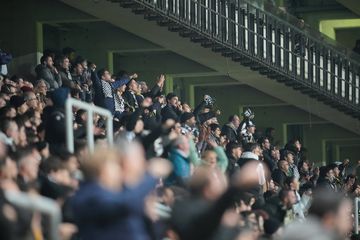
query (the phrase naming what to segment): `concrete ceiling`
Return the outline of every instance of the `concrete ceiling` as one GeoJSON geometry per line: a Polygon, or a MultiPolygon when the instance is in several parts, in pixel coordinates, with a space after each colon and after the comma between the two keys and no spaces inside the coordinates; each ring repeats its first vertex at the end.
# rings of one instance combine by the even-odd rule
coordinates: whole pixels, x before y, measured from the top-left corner
{"type": "Polygon", "coordinates": [[[257,89],[265,93],[329,121],[351,131],[360,135],[360,121],[349,116],[333,108],[288,87],[264,76],[224,57],[186,39],[179,37],[178,33],[174,33],[167,30],[167,28],[159,27],[155,22],[151,22],[144,20],[144,16],[132,13],[130,9],[123,9],[119,4],[104,0],[97,2],[90,0],[75,1],[71,0],[59,0],[73,7],[96,17],[104,20],[129,32],[172,51],[216,71],[257,89]]]}
{"type": "Polygon", "coordinates": [[[338,0],[336,1],[343,5],[350,10],[355,13],[359,16],[360,16],[360,1],[358,0],[338,0]]]}

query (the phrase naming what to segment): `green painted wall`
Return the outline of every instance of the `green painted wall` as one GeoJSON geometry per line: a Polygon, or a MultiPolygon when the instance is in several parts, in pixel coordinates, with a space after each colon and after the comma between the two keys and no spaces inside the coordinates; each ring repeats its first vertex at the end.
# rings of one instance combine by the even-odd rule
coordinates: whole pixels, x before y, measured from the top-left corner
{"type": "Polygon", "coordinates": [[[80,12],[57,1],[51,0],[38,0],[34,1],[13,0],[9,1],[1,1],[0,28],[2,32],[1,37],[0,47],[12,52],[15,57],[24,55],[36,52],[36,22],[66,20],[73,19],[71,20],[82,19],[93,19],[94,17],[84,13],[80,12]]]}
{"type": "Polygon", "coordinates": [[[353,49],[355,45],[356,40],[359,39],[360,39],[360,27],[358,28],[352,28],[338,29],[335,31],[336,35],[336,39],[337,41],[350,49],[353,49]]]}
{"type": "MultiPolygon", "coordinates": [[[[302,125],[303,133],[304,137],[303,142],[308,150],[308,156],[310,160],[319,163],[323,161],[323,159],[327,160],[327,156],[323,156],[322,143],[322,139],[341,139],[358,138],[360,137],[333,124],[327,122],[322,119],[290,105],[286,105],[279,100],[271,97],[261,92],[244,85],[239,85],[235,86],[227,86],[195,87],[195,98],[197,103],[204,94],[209,94],[217,98],[217,107],[222,110],[222,114],[220,118],[221,123],[225,123],[228,116],[232,114],[239,113],[240,106],[249,106],[254,110],[257,129],[261,131],[268,127],[274,127],[276,131],[275,139],[284,145],[283,134],[284,136],[284,124],[295,124],[302,125]],[[257,106],[262,104],[266,106],[257,106]]],[[[344,149],[341,154],[341,159],[347,156],[353,159],[360,155],[358,149],[354,148],[344,149]]]]}

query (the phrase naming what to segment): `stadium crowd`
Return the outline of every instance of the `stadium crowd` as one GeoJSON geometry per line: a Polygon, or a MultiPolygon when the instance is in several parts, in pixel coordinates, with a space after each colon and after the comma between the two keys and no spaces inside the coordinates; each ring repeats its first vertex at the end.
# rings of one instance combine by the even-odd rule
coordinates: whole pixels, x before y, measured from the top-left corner
{"type": "MultiPolygon", "coordinates": [[[[59,236],[63,239],[110,239],[142,240],[151,239],[192,240],[220,239],[357,239],[354,230],[353,198],[360,195],[360,187],[356,175],[356,165],[351,166],[349,159],[318,167],[307,156],[307,152],[299,139],[292,139],[284,147],[276,144],[273,128],[267,128],[262,136],[256,131],[255,116],[251,109],[247,109],[240,115],[232,114],[224,125],[218,122],[219,111],[214,109],[212,96],[205,95],[195,108],[180,99],[175,93],[162,93],[166,80],[164,75],[159,75],[154,86],[149,86],[135,73],[130,74],[124,71],[114,74],[75,54],[75,49],[65,48],[60,54],[53,51],[45,51],[39,65],[35,67],[36,80],[32,81],[9,73],[0,76],[0,239],[49,239],[47,216],[23,209],[6,198],[8,192],[21,192],[29,196],[40,195],[53,200],[61,208],[62,222],[58,227],[59,236]],[[75,137],[75,150],[73,154],[66,149],[65,101],[70,97],[108,109],[113,114],[114,146],[109,146],[105,140],[105,118],[95,115],[93,125],[96,147],[94,153],[89,153],[86,140],[87,112],[81,109],[74,108],[73,128],[75,137]]],[[[8,63],[3,59],[0,65],[8,63]]]]}

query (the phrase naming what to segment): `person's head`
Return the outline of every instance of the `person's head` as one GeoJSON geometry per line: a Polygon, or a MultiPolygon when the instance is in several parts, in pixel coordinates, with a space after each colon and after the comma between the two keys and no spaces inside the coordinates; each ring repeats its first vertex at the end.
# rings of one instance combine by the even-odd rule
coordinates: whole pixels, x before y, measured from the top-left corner
{"type": "Polygon", "coordinates": [[[59,156],[64,165],[64,166],[71,174],[75,172],[79,169],[79,162],[76,155],[67,151],[63,151],[59,156]]]}
{"type": "Polygon", "coordinates": [[[271,151],[271,156],[275,161],[279,161],[280,159],[280,152],[279,147],[276,147],[276,146],[272,148],[271,151]]]}
{"type": "Polygon", "coordinates": [[[285,173],[287,173],[289,170],[289,163],[285,160],[279,160],[278,163],[278,168],[285,173]]]}
{"type": "Polygon", "coordinates": [[[25,100],[23,96],[12,96],[10,99],[10,104],[16,109],[17,113],[21,114],[25,113],[28,109],[28,105],[27,105],[25,100]]]}
{"type": "Polygon", "coordinates": [[[18,164],[19,168],[19,173],[23,178],[26,182],[30,182],[36,180],[38,176],[39,165],[40,163],[39,159],[34,155],[33,150],[33,149],[28,147],[26,148],[18,149],[16,153],[15,158],[18,164]]]}
{"type": "Polygon", "coordinates": [[[295,203],[296,205],[297,199],[295,193],[293,190],[283,189],[279,192],[279,196],[280,200],[284,207],[287,207],[285,208],[290,209],[295,203]]]}
{"type": "Polygon", "coordinates": [[[177,136],[181,135],[181,129],[182,131],[181,124],[178,122],[176,122],[172,128],[172,131],[176,133],[176,135],[179,135],[177,136]]]}
{"type": "Polygon", "coordinates": [[[216,168],[217,164],[217,155],[215,151],[211,150],[207,150],[203,153],[202,157],[202,161],[203,160],[205,164],[211,168],[216,168]]]}
{"type": "Polygon", "coordinates": [[[287,186],[289,190],[298,191],[299,191],[299,186],[300,188],[299,182],[297,178],[293,176],[289,177],[287,177],[285,181],[285,185],[287,186]]]}
{"type": "Polygon", "coordinates": [[[131,91],[135,93],[138,93],[139,91],[139,86],[138,82],[134,79],[131,79],[127,85],[127,88],[131,91]]]}
{"type": "Polygon", "coordinates": [[[7,137],[12,139],[16,145],[18,143],[19,135],[19,129],[17,124],[16,121],[10,118],[5,118],[1,120],[1,131],[6,134],[7,137]]]}
{"type": "Polygon", "coordinates": [[[243,151],[242,150],[242,145],[240,143],[234,142],[229,142],[226,147],[226,151],[229,155],[234,157],[235,159],[239,159],[241,156],[243,151]]]}
{"type": "Polygon", "coordinates": [[[246,129],[248,134],[254,134],[256,129],[255,124],[253,122],[249,122],[251,123],[247,124],[246,129]]]}
{"type": "Polygon", "coordinates": [[[285,150],[283,154],[283,159],[285,160],[290,164],[294,164],[294,153],[290,151],[286,150],[285,150]]]}
{"type": "Polygon", "coordinates": [[[190,151],[190,147],[189,142],[187,138],[184,136],[183,135],[179,136],[174,142],[173,145],[176,149],[181,151],[187,156],[189,155],[190,151]]]}
{"type": "Polygon", "coordinates": [[[18,168],[16,162],[10,156],[6,156],[0,160],[0,179],[5,179],[14,180],[17,178],[18,172],[18,168]]]}
{"type": "Polygon", "coordinates": [[[180,121],[181,123],[186,125],[190,127],[194,127],[196,124],[196,122],[194,114],[186,112],[184,113],[180,116],[180,121]]]}
{"type": "Polygon", "coordinates": [[[64,55],[63,55],[59,57],[59,65],[62,69],[67,70],[69,70],[70,65],[70,61],[68,57],[64,55]]]}
{"type": "Polygon", "coordinates": [[[111,74],[108,70],[103,68],[104,69],[100,69],[97,74],[100,79],[106,81],[111,81],[111,74]]]}
{"type": "Polygon", "coordinates": [[[124,182],[129,186],[136,186],[140,182],[144,175],[146,170],[146,165],[145,152],[143,146],[137,142],[123,142],[117,145],[123,150],[120,155],[122,159],[121,166],[123,170],[124,182]]]}
{"type": "Polygon", "coordinates": [[[83,109],[79,109],[76,113],[75,121],[77,124],[81,124],[82,125],[86,124],[87,118],[87,112],[83,109]]]}
{"type": "Polygon", "coordinates": [[[200,197],[211,201],[216,200],[225,190],[227,186],[226,179],[220,170],[216,168],[212,168],[204,165],[197,168],[189,181],[189,185],[190,193],[194,196],[200,197]]]}
{"type": "Polygon", "coordinates": [[[122,177],[121,159],[118,153],[118,150],[110,149],[106,147],[102,146],[98,146],[90,157],[83,162],[81,167],[83,171],[86,181],[95,181],[99,183],[103,188],[113,191],[117,191],[121,189],[122,183],[122,177]]]}
{"type": "Polygon", "coordinates": [[[258,157],[262,155],[262,149],[261,149],[259,144],[257,143],[248,143],[245,147],[245,151],[254,153],[254,154],[258,156],[258,157]]]}
{"type": "Polygon", "coordinates": [[[356,175],[352,174],[350,174],[346,177],[345,182],[345,184],[350,185],[348,186],[353,186],[356,182],[356,175]]]}
{"type": "Polygon", "coordinates": [[[51,180],[58,184],[66,185],[70,185],[71,183],[71,179],[70,174],[63,161],[62,163],[61,159],[55,156],[52,156],[42,162],[40,166],[40,168],[43,172],[45,174],[49,177],[51,178],[51,180]]]}
{"type": "Polygon", "coordinates": [[[188,112],[188,113],[192,112],[191,107],[186,103],[182,103],[182,106],[183,112],[188,112]]]}
{"type": "Polygon", "coordinates": [[[321,222],[323,227],[327,230],[339,234],[340,239],[344,239],[351,230],[353,222],[352,215],[352,207],[351,202],[347,199],[340,193],[336,193],[326,189],[319,189],[313,194],[313,198],[311,206],[309,210],[309,215],[318,218],[321,222]]]}
{"type": "Polygon", "coordinates": [[[13,106],[9,105],[7,106],[6,106],[0,109],[1,115],[0,117],[2,118],[6,117],[7,118],[12,118],[16,117],[17,114],[16,110],[13,106]]]}
{"type": "Polygon", "coordinates": [[[54,64],[53,59],[52,57],[48,55],[44,55],[40,60],[43,65],[50,68],[53,67],[54,64]]]}
{"type": "Polygon", "coordinates": [[[335,177],[339,177],[340,173],[340,171],[337,164],[333,163],[334,164],[329,164],[328,167],[333,170],[334,176],[335,177]]]}
{"type": "Polygon", "coordinates": [[[34,92],[32,91],[28,91],[24,93],[24,100],[25,100],[28,107],[28,108],[32,109],[36,109],[38,106],[38,100],[34,92]]]}
{"type": "Polygon", "coordinates": [[[325,166],[325,178],[327,179],[331,182],[333,182],[335,177],[335,175],[334,171],[331,167],[327,166],[326,168],[325,166]]]}
{"type": "Polygon", "coordinates": [[[40,79],[40,80],[37,81],[35,85],[35,88],[34,89],[35,93],[39,93],[43,95],[44,96],[46,95],[48,88],[46,83],[45,80],[40,79]]]}
{"type": "Polygon", "coordinates": [[[220,125],[219,125],[215,123],[211,124],[209,126],[212,133],[215,137],[220,138],[221,134],[221,132],[220,125]]]}
{"type": "Polygon", "coordinates": [[[82,74],[84,70],[84,68],[80,62],[78,63],[76,63],[73,69],[74,74],[78,76],[78,75],[82,75],[82,74]]]}
{"type": "Polygon", "coordinates": [[[266,137],[264,137],[260,139],[259,142],[260,143],[263,150],[270,150],[271,146],[269,139],[266,137]]]}
{"type": "Polygon", "coordinates": [[[144,81],[140,81],[139,84],[141,89],[141,93],[147,93],[149,90],[147,83],[144,81]]]}
{"type": "Polygon", "coordinates": [[[239,116],[235,114],[236,115],[231,115],[228,120],[228,121],[234,125],[236,129],[237,128],[238,128],[240,124],[240,120],[239,116]]]}
{"type": "Polygon", "coordinates": [[[177,95],[173,93],[170,93],[166,95],[166,100],[168,105],[175,107],[179,106],[178,105],[178,102],[179,100],[177,95]]]}

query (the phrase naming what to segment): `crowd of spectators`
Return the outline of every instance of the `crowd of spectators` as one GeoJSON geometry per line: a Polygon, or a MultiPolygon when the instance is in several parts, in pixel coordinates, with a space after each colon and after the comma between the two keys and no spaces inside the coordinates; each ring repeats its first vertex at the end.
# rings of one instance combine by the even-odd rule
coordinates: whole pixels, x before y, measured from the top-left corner
{"type": "Polygon", "coordinates": [[[232,114],[224,125],[218,122],[219,111],[214,110],[212,96],[205,95],[200,103],[193,107],[183,101],[173,92],[164,94],[165,75],[160,74],[152,87],[135,73],[130,74],[124,71],[114,74],[105,68],[98,69],[96,64],[76,55],[74,49],[66,48],[59,54],[52,51],[45,51],[39,65],[35,67],[36,81],[31,81],[16,75],[0,75],[0,239],[49,239],[47,216],[22,208],[7,198],[9,192],[20,192],[29,196],[43,196],[52,200],[61,208],[62,222],[58,227],[60,239],[127,239],[215,240],[246,239],[348,239],[358,237],[353,234],[354,220],[352,199],[360,195],[360,188],[356,174],[357,165],[351,166],[349,159],[319,167],[309,159],[300,139],[293,139],[284,146],[276,144],[273,127],[266,129],[263,135],[256,131],[255,116],[251,109],[245,109],[241,115],[232,114]],[[64,105],[69,96],[107,109],[113,114],[114,146],[109,146],[105,140],[106,119],[95,114],[93,124],[96,147],[94,153],[90,153],[86,142],[87,112],[74,107],[73,129],[75,137],[75,152],[68,152],[65,142],[66,127],[64,105]]]}

